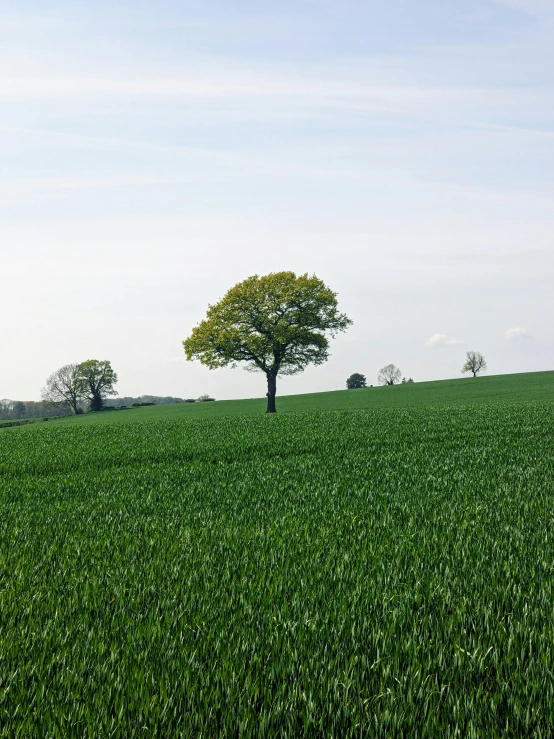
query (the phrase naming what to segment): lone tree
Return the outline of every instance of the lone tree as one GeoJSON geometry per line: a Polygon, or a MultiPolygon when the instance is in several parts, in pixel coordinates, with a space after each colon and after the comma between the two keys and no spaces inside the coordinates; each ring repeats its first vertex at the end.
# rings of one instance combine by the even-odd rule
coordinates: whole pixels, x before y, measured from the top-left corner
{"type": "Polygon", "coordinates": [[[117,374],[113,370],[109,361],[87,360],[77,366],[77,374],[79,382],[82,384],[82,395],[88,399],[91,411],[98,411],[102,410],[105,399],[109,396],[114,396],[118,394],[114,387],[118,380],[117,374]]]}
{"type": "Polygon", "coordinates": [[[400,382],[402,377],[401,372],[395,365],[390,364],[380,369],[378,376],[378,380],[379,384],[384,385],[392,385],[396,384],[400,382]]]}
{"type": "Polygon", "coordinates": [[[67,403],[76,415],[79,411],[78,402],[83,396],[84,386],[78,371],[79,365],[72,363],[63,366],[49,376],[42,391],[42,400],[56,403],[67,403]]]}
{"type": "Polygon", "coordinates": [[[346,381],[347,389],[351,389],[366,388],[366,378],[363,374],[357,373],[353,373],[346,381]]]}
{"type": "Polygon", "coordinates": [[[466,354],[466,360],[462,368],[462,373],[472,372],[474,377],[476,377],[478,373],[487,369],[487,363],[485,357],[480,352],[468,351],[466,354]]]}
{"type": "Polygon", "coordinates": [[[336,294],[314,275],[303,274],[297,277],[294,272],[285,271],[262,276],[254,275],[237,284],[217,303],[208,307],[206,318],[194,328],[190,337],[182,341],[187,361],[196,359],[211,369],[228,366],[235,367],[240,362],[246,362],[245,370],[265,372],[267,380],[267,413],[275,413],[276,382],[278,375],[293,375],[301,372],[310,364],[321,365],[328,357],[329,342],[327,334],[334,337],[337,332],[346,330],[352,322],[347,316],[338,312],[336,294]]]}

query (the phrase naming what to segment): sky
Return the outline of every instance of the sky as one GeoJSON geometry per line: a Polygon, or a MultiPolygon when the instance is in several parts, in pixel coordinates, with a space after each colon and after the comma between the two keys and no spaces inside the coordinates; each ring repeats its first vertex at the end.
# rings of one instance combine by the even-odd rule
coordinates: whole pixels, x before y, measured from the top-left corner
{"type": "Polygon", "coordinates": [[[548,0],[283,0],[191,1],[187,0],[64,2],[53,0],[0,1],[0,398],[37,399],[48,375],[65,363],[107,358],[119,376],[119,395],[155,394],[194,397],[207,393],[219,399],[264,396],[265,377],[238,369],[209,370],[197,362],[185,362],[181,342],[230,287],[249,276],[285,270],[315,274],[338,293],[339,306],[355,324],[332,342],[329,362],[278,382],[278,395],[342,389],[349,374],[360,372],[375,384],[379,368],[392,362],[416,381],[459,377],[467,350],[482,351],[492,374],[554,369],[554,2],[548,0]]]}

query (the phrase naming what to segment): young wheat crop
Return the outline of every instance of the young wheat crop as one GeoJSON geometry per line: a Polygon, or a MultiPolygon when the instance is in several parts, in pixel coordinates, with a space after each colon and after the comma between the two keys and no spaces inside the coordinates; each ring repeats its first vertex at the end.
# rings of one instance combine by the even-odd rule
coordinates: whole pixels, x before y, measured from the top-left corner
{"type": "Polygon", "coordinates": [[[3,432],[0,441],[0,737],[377,736],[548,736],[554,723],[553,542],[554,404],[521,403],[512,405],[318,413],[51,427],[3,432]]]}

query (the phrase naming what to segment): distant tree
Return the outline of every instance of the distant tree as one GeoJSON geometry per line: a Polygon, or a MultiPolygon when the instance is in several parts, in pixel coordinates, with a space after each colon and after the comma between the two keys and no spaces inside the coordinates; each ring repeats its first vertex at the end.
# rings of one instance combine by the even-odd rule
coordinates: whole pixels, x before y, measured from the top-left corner
{"type": "Polygon", "coordinates": [[[394,364],[390,364],[380,369],[378,376],[378,380],[379,384],[384,385],[392,385],[396,384],[400,382],[402,377],[401,372],[394,364]]]}
{"type": "Polygon", "coordinates": [[[366,388],[366,378],[363,374],[357,373],[353,373],[348,379],[347,377],[346,383],[347,389],[351,389],[366,388]]]}
{"type": "Polygon", "coordinates": [[[49,376],[42,391],[42,400],[54,403],[67,403],[76,415],[79,411],[78,403],[83,396],[85,388],[82,379],[79,375],[78,370],[79,365],[73,363],[65,365],[60,368],[49,376]]]}
{"type": "Polygon", "coordinates": [[[83,396],[88,399],[90,410],[95,411],[99,411],[103,409],[104,401],[108,396],[113,396],[118,394],[114,387],[118,380],[117,374],[113,370],[109,361],[87,360],[77,366],[77,373],[78,381],[81,383],[83,396]]]}
{"type": "Polygon", "coordinates": [[[22,419],[26,417],[26,404],[21,401],[13,401],[13,414],[15,419],[22,419]]]}
{"type": "Polygon", "coordinates": [[[478,373],[487,369],[487,363],[485,357],[480,352],[468,351],[466,354],[466,360],[462,368],[462,373],[472,372],[474,377],[476,377],[478,373]]]}
{"type": "Polygon", "coordinates": [[[293,375],[301,372],[310,364],[321,365],[328,357],[329,340],[326,335],[335,336],[337,332],[346,330],[351,323],[347,316],[338,312],[336,295],[317,276],[297,275],[293,272],[279,272],[263,276],[254,275],[234,286],[217,304],[209,306],[206,319],[193,329],[191,336],[182,343],[188,360],[197,359],[211,369],[228,366],[234,367],[240,362],[246,362],[246,369],[263,372],[267,379],[267,413],[275,413],[276,383],[278,375],[293,375]]]}

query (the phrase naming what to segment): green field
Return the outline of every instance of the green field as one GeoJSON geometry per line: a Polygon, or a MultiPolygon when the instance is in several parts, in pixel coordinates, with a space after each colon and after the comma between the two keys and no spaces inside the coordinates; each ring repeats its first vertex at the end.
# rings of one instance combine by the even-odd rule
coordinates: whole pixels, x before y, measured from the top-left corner
{"type": "MultiPolygon", "coordinates": [[[[524,401],[554,399],[554,371],[513,375],[505,375],[418,383],[388,387],[382,387],[277,397],[277,409],[279,413],[336,410],[367,410],[391,408],[406,408],[414,406],[510,403],[524,401]]],[[[221,416],[259,414],[266,410],[266,397],[261,398],[201,403],[152,406],[125,410],[88,414],[83,416],[58,419],[55,423],[95,423],[134,422],[138,420],[183,420],[221,416]]],[[[258,387],[261,381],[259,375],[253,385],[258,387]]]]}
{"type": "Polygon", "coordinates": [[[140,408],[0,431],[0,737],[424,736],[449,737],[551,736],[554,719],[554,373],[537,373],[281,398],[276,416],[265,416],[261,400],[140,408]]]}

